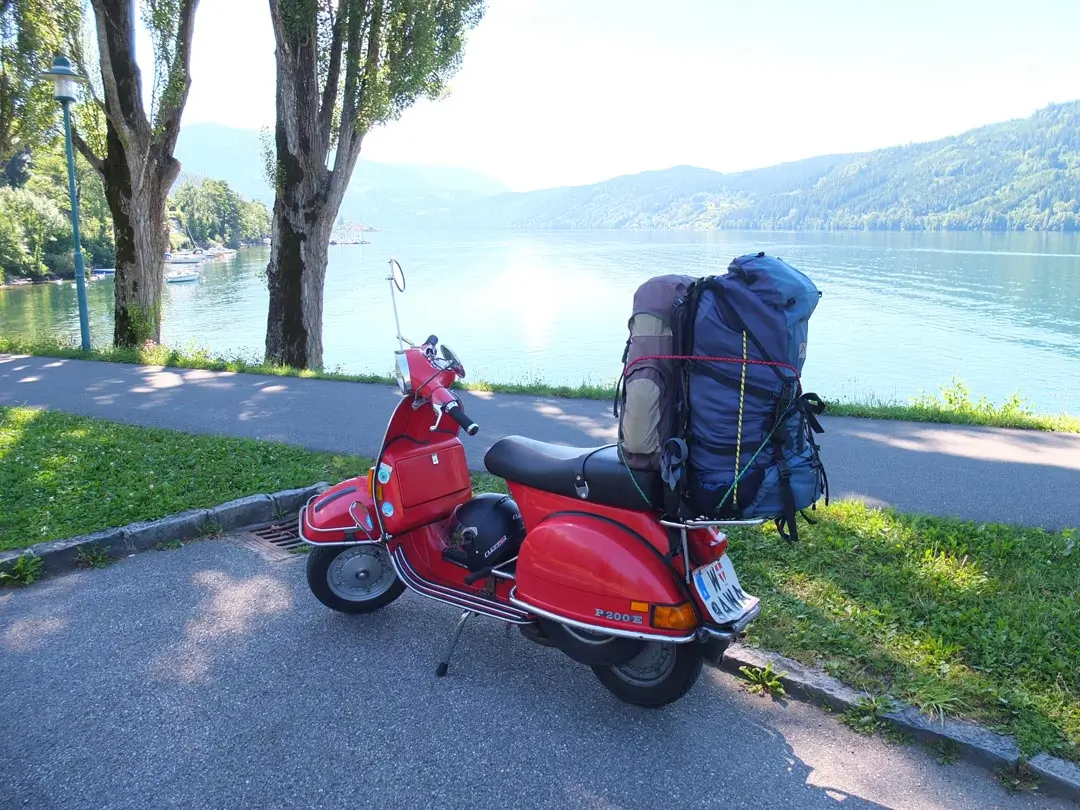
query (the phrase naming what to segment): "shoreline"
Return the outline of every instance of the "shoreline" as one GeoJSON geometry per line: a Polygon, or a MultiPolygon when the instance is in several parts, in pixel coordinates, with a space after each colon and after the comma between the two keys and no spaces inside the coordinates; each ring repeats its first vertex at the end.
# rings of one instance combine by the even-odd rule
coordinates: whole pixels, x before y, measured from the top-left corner
{"type": "MultiPolygon", "coordinates": [[[[871,393],[861,400],[831,399],[825,396],[827,416],[1008,428],[1048,432],[1080,433],[1080,415],[1035,412],[1017,393],[1000,404],[970,393],[963,381],[955,379],[940,386],[938,394],[923,394],[906,402],[880,399],[871,393]]],[[[204,349],[177,349],[169,346],[153,345],[138,349],[96,348],[85,355],[75,343],[55,339],[27,340],[0,337],[0,353],[117,363],[314,379],[394,386],[397,381],[389,374],[351,374],[340,371],[316,371],[269,365],[256,358],[217,356],[204,349]]],[[[551,385],[538,381],[527,383],[498,383],[475,381],[455,384],[459,390],[569,399],[583,399],[612,402],[616,384],[583,384],[576,386],[551,385]]]]}

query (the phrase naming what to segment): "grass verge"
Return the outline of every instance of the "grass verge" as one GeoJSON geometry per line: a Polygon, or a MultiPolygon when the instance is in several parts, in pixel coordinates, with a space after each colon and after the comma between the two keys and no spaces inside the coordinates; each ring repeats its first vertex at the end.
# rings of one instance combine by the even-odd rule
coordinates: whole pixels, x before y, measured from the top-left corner
{"type": "Polygon", "coordinates": [[[1026,756],[1042,750],[1080,762],[1080,552],[1075,531],[1056,532],[897,514],[847,502],[820,510],[820,523],[800,528],[801,543],[792,547],[768,529],[732,532],[732,557],[746,589],[762,598],[763,613],[750,629],[749,642],[821,668],[851,686],[905,701],[933,717],[950,716],[972,719],[1015,736],[1026,756]]]}
{"type": "MultiPolygon", "coordinates": [[[[1080,762],[1080,551],[1077,534],[902,515],[842,502],[819,512],[819,523],[801,528],[802,543],[788,546],[771,530],[743,530],[732,534],[732,556],[746,588],[763,598],[763,614],[751,629],[750,642],[822,668],[852,686],[869,691],[878,702],[890,695],[914,704],[930,715],[969,717],[1016,736],[1026,755],[1041,749],[1080,762]]],[[[228,499],[327,480],[333,483],[369,469],[370,459],[314,452],[274,443],[129,426],[37,409],[0,407],[0,549],[15,548],[220,503],[228,499]]],[[[484,473],[472,476],[477,491],[506,491],[504,481],[484,473]]]]}
{"type": "MultiPolygon", "coordinates": [[[[974,398],[961,380],[954,379],[937,394],[923,394],[907,403],[870,397],[853,401],[831,400],[827,402],[827,415],[921,422],[1003,427],[1044,431],[1080,433],[1080,417],[1063,414],[1038,414],[1016,394],[1000,405],[982,397],[974,398]]],[[[115,348],[95,348],[85,355],[76,344],[52,338],[27,340],[0,337],[0,353],[8,353],[197,369],[394,385],[394,378],[388,374],[348,374],[341,370],[317,371],[267,364],[256,358],[240,356],[222,357],[197,348],[183,350],[152,344],[137,349],[115,348]]],[[[464,390],[579,399],[612,400],[616,384],[583,383],[577,386],[553,385],[535,380],[516,383],[496,383],[473,381],[456,385],[464,390]]]]}
{"type": "Polygon", "coordinates": [[[1016,393],[999,405],[982,396],[975,398],[962,380],[955,378],[935,395],[925,393],[912,399],[908,404],[871,397],[862,401],[829,401],[827,408],[828,415],[907,421],[1001,427],[1056,432],[1080,433],[1080,417],[1063,414],[1038,414],[1016,393]]]}
{"type": "Polygon", "coordinates": [[[286,445],[243,439],[193,435],[167,430],[135,427],[38,409],[0,407],[0,550],[24,547],[40,542],[82,534],[196,508],[212,507],[236,497],[308,485],[319,480],[335,481],[366,470],[370,463],[364,459],[318,453],[286,445]]]}

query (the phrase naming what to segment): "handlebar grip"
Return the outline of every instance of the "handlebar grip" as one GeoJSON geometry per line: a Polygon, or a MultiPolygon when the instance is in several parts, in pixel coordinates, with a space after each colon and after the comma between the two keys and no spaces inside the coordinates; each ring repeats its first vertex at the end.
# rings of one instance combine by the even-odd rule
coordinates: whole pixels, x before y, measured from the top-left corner
{"type": "Polygon", "coordinates": [[[456,403],[447,407],[447,411],[452,418],[462,427],[469,436],[475,436],[480,427],[466,415],[463,408],[460,403],[456,403]]]}

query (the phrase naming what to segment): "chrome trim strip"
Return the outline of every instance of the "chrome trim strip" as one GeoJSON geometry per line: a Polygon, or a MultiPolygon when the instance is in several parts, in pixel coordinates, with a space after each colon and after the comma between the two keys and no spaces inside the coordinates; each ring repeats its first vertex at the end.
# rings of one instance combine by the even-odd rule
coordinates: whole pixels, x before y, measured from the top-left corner
{"type": "Polygon", "coordinates": [[[499,603],[479,595],[464,594],[426,580],[413,569],[400,546],[389,556],[396,573],[407,587],[423,596],[475,612],[513,624],[532,624],[534,619],[515,607],[499,603]]]}
{"type": "MultiPolygon", "coordinates": [[[[319,541],[310,539],[305,533],[304,526],[304,520],[307,510],[307,505],[301,508],[298,518],[298,534],[301,540],[306,543],[313,546],[319,547],[369,545],[378,545],[382,544],[381,538],[366,540],[319,541]]],[[[333,533],[341,530],[340,529],[330,530],[321,530],[316,528],[311,531],[322,533],[333,533]]]]}
{"type": "Polygon", "coordinates": [[[378,469],[381,464],[390,430],[398,411],[405,403],[409,403],[416,409],[417,398],[413,395],[409,395],[402,398],[395,407],[385,427],[379,451],[374,460],[375,464],[374,471],[370,480],[369,494],[372,500],[374,512],[380,535],[385,538],[389,537],[381,512],[381,505],[375,495],[378,484],[378,469]]]}
{"type": "Polygon", "coordinates": [[[605,626],[593,625],[565,618],[530,605],[516,597],[516,587],[510,591],[509,600],[514,606],[547,619],[579,629],[591,632],[649,641],[656,641],[680,644],[687,643],[695,640],[696,633],[681,637],[675,637],[651,633],[647,633],[611,628],[605,626]]]}
{"type": "MultiPolygon", "coordinates": [[[[308,511],[312,501],[317,497],[317,495],[311,497],[305,505],[301,509],[299,517],[301,530],[303,527],[303,520],[308,511]]],[[[327,534],[336,533],[342,531],[350,531],[338,528],[332,529],[320,529],[312,526],[311,531],[316,534],[327,534]]],[[[358,524],[356,529],[363,529],[358,524]]],[[[364,533],[370,535],[366,530],[364,533]]]]}

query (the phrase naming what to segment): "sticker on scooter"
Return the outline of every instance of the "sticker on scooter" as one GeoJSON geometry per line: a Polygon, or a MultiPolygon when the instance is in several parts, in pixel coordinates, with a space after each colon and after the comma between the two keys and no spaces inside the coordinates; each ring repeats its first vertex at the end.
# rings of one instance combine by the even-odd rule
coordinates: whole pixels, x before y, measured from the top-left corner
{"type": "Polygon", "coordinates": [[[378,472],[377,479],[380,484],[386,484],[389,482],[392,470],[392,466],[382,463],[379,468],[378,472]]]}
{"type": "Polygon", "coordinates": [[[625,614],[601,609],[597,608],[594,615],[598,618],[604,618],[609,620],[640,625],[643,624],[643,617],[630,614],[625,614]]]}
{"type": "Polygon", "coordinates": [[[382,512],[384,516],[388,518],[393,516],[394,512],[394,507],[392,503],[388,502],[384,502],[382,505],[382,512]]]}

